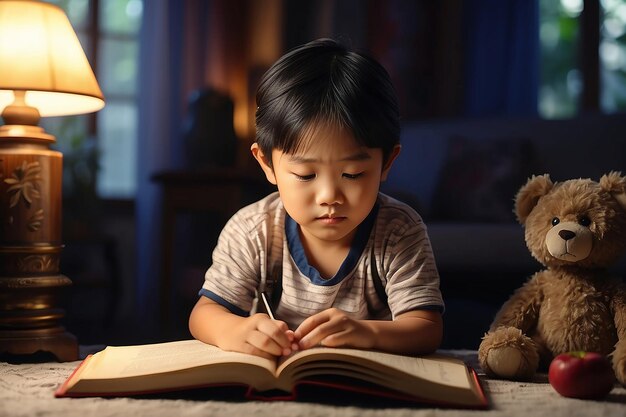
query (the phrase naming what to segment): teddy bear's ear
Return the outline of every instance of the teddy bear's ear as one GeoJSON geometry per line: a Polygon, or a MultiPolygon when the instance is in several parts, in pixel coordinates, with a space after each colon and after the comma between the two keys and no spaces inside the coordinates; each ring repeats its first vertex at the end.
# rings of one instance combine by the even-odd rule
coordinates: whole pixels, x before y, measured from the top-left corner
{"type": "Polygon", "coordinates": [[[611,171],[611,172],[601,177],[599,183],[601,188],[605,191],[610,192],[624,210],[626,210],[626,177],[621,174],[621,172],[611,171]]]}
{"type": "Polygon", "coordinates": [[[526,219],[538,202],[539,198],[549,193],[554,185],[550,179],[549,174],[543,174],[545,175],[532,176],[527,182],[518,192],[515,199],[515,213],[520,224],[524,224],[526,219]]]}

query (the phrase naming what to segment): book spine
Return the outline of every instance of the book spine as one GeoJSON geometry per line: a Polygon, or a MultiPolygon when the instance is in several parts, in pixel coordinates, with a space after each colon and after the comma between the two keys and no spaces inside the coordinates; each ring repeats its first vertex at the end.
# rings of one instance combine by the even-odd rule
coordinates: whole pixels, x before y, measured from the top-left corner
{"type": "Polygon", "coordinates": [[[69,383],[78,372],[83,368],[93,355],[88,355],[74,370],[69,377],[65,380],[63,384],[61,384],[55,392],[54,395],[57,398],[67,397],[69,383]]]}

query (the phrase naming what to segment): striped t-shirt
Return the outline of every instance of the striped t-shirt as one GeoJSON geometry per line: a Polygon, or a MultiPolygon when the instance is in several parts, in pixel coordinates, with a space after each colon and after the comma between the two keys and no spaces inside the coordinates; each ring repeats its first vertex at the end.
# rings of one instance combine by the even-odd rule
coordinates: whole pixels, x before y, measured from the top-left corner
{"type": "Polygon", "coordinates": [[[325,279],[308,262],[298,232],[298,225],[287,215],[277,192],[240,210],[228,221],[221,234],[213,254],[213,262],[205,275],[205,281],[200,293],[228,308],[233,313],[246,316],[255,308],[257,292],[270,289],[282,273],[282,290],[279,301],[274,307],[276,318],[285,321],[293,330],[309,316],[334,306],[357,319],[390,319],[402,313],[418,309],[443,309],[443,302],[439,288],[439,277],[425,225],[419,215],[409,206],[381,193],[373,210],[358,228],[348,255],[334,277],[325,279]],[[373,261],[387,296],[387,303],[377,294],[371,271],[373,261]]]}

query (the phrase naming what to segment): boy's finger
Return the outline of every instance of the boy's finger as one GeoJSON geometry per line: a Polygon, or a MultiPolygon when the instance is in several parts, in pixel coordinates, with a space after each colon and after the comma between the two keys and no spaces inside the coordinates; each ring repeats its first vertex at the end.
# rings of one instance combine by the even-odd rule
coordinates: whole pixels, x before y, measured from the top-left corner
{"type": "Polygon", "coordinates": [[[316,320],[315,322],[317,325],[310,331],[301,338],[299,340],[299,344],[300,348],[305,349],[313,347],[321,344],[329,336],[337,332],[343,330],[337,326],[337,323],[333,322],[328,316],[329,320],[324,321],[316,320]]]}
{"type": "Polygon", "coordinates": [[[288,332],[294,333],[290,331],[288,325],[283,321],[277,320],[273,320],[273,322],[280,330],[286,334],[290,333],[288,332]]]}
{"type": "Polygon", "coordinates": [[[259,330],[250,334],[247,340],[248,344],[260,351],[268,353],[274,356],[274,357],[283,355],[284,347],[268,335],[263,332],[259,330]]]}
{"type": "Polygon", "coordinates": [[[330,319],[329,315],[326,310],[321,312],[313,315],[304,320],[300,325],[294,332],[296,339],[300,340],[302,339],[316,328],[330,319]]]}
{"type": "Polygon", "coordinates": [[[245,343],[243,348],[241,350],[242,353],[244,353],[261,357],[272,360],[276,358],[277,355],[272,354],[262,350],[254,346],[249,343],[245,343]]]}
{"type": "Polygon", "coordinates": [[[290,347],[291,341],[287,333],[288,329],[286,323],[280,321],[269,320],[258,323],[258,330],[266,335],[273,340],[279,345],[283,348],[290,347]]]}

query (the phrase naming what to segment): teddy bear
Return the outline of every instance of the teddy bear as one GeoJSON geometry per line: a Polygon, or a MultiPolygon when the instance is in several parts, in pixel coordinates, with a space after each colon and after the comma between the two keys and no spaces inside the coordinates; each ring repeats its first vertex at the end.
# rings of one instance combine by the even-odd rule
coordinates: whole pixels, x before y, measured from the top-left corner
{"type": "Polygon", "coordinates": [[[531,177],[519,190],[515,197],[515,214],[524,231],[526,244],[530,252],[545,268],[531,276],[501,307],[481,342],[478,352],[479,363],[488,376],[516,380],[530,380],[539,369],[545,369],[556,355],[571,351],[592,351],[611,356],[613,369],[617,380],[626,387],[626,287],[621,277],[613,276],[609,269],[626,250],[626,177],[619,172],[614,171],[602,176],[598,182],[588,179],[573,179],[554,183],[548,174],[531,177]]]}

